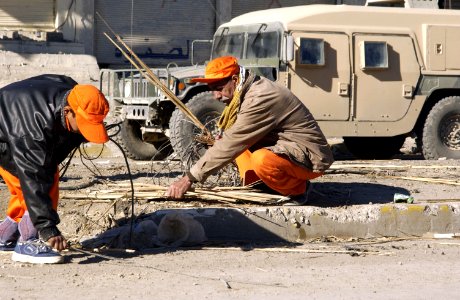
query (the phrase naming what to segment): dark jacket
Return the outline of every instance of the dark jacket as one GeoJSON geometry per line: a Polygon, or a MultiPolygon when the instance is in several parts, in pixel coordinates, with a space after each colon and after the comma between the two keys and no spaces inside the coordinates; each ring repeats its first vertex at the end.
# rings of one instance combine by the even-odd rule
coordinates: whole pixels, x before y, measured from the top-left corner
{"type": "Polygon", "coordinates": [[[54,181],[54,176],[60,162],[62,162],[74,148],[86,140],[81,135],[68,131],[65,127],[62,111],[67,94],[77,83],[71,78],[60,75],[41,75],[8,85],[0,90],[0,166],[19,178],[20,184],[31,219],[41,238],[45,240],[60,234],[56,226],[59,222],[59,216],[53,208],[49,193],[54,181]]]}

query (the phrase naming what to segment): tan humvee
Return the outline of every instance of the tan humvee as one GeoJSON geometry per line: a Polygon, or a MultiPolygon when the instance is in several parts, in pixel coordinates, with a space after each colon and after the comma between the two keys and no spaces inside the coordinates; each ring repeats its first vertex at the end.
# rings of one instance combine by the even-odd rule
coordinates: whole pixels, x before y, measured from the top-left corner
{"type": "MultiPolygon", "coordinates": [[[[426,159],[460,158],[460,11],[437,9],[437,0],[385,0],[385,5],[407,7],[373,7],[382,0],[370,0],[367,6],[323,5],[309,5],[257,11],[242,15],[220,26],[214,34],[211,59],[225,55],[233,55],[239,59],[239,63],[289,88],[311,110],[327,137],[342,137],[349,150],[359,158],[388,158],[398,153],[407,136],[415,137],[426,159]]],[[[164,95],[132,69],[122,70],[101,70],[101,77],[101,88],[111,103],[111,111],[123,122],[119,140],[130,157],[137,159],[161,159],[170,154],[171,146],[178,156],[187,161],[194,159],[184,158],[195,143],[195,126],[164,95]]],[[[213,97],[206,85],[193,83],[190,79],[204,74],[204,66],[187,66],[153,70],[207,127],[213,127],[223,108],[213,97]]]]}
{"type": "Polygon", "coordinates": [[[215,35],[212,56],[236,55],[242,64],[254,69],[291,89],[311,111],[328,137],[342,137],[349,150],[357,156],[365,158],[382,158],[389,157],[398,152],[407,136],[415,135],[426,159],[451,158],[460,158],[460,11],[433,9],[332,5],[309,5],[258,11],[242,15],[219,27],[215,35]]]}

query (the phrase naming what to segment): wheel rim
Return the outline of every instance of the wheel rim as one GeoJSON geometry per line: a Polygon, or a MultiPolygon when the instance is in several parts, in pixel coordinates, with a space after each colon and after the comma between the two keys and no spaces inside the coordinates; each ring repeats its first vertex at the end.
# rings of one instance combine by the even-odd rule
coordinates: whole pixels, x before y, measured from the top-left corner
{"type": "Polygon", "coordinates": [[[452,150],[460,150],[460,114],[456,114],[448,117],[442,120],[439,128],[440,128],[439,132],[442,143],[448,148],[452,150]]]}
{"type": "Polygon", "coordinates": [[[217,124],[219,120],[221,114],[218,112],[210,112],[206,114],[202,117],[203,124],[212,134],[216,134],[218,130],[217,124]]]}
{"type": "MultiPolygon", "coordinates": [[[[219,186],[238,186],[241,182],[236,164],[230,163],[215,174],[207,178],[206,185],[210,187],[219,186]]],[[[197,138],[201,133],[201,129],[194,127],[194,133],[195,139],[193,145],[190,145],[189,152],[187,156],[186,164],[189,168],[202,156],[209,146],[204,142],[197,138]]],[[[215,138],[220,132],[218,125],[221,113],[216,111],[211,111],[200,116],[199,119],[211,134],[215,138]]]]}
{"type": "MultiPolygon", "coordinates": [[[[217,125],[218,121],[220,117],[220,113],[216,112],[209,112],[201,117],[200,120],[206,128],[211,134],[211,136],[215,137],[218,133],[219,129],[217,125]]],[[[208,147],[207,144],[202,142],[198,139],[196,137],[199,137],[201,133],[201,129],[194,127],[193,134],[195,136],[195,151],[201,156],[208,147]]]]}

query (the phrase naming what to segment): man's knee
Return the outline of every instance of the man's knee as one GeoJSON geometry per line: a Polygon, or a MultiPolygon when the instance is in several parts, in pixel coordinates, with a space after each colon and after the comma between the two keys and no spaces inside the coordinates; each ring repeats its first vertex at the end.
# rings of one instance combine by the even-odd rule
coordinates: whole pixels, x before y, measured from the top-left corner
{"type": "Polygon", "coordinates": [[[256,150],[252,153],[251,158],[251,164],[254,170],[258,170],[266,166],[269,161],[268,157],[275,154],[269,150],[264,148],[256,150]]]}

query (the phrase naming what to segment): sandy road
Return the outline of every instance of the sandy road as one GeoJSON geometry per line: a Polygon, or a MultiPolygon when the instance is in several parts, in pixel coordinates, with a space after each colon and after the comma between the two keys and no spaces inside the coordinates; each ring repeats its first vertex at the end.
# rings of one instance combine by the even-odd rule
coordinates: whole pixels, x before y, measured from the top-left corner
{"type": "MultiPolygon", "coordinates": [[[[307,298],[320,299],[429,299],[433,298],[452,299],[458,298],[460,278],[460,244],[455,240],[411,240],[363,244],[356,241],[335,241],[324,243],[306,243],[289,252],[279,245],[250,245],[251,251],[241,251],[241,245],[223,244],[204,249],[168,249],[160,248],[144,252],[127,253],[115,252],[103,253],[120,259],[107,259],[72,251],[65,252],[66,264],[50,266],[30,265],[11,262],[9,254],[0,254],[0,299],[47,299],[58,296],[65,299],[128,299],[151,298],[176,299],[303,299],[307,298]],[[347,252],[350,245],[362,250],[358,255],[347,252]]],[[[417,202],[456,202],[460,199],[459,176],[460,161],[425,161],[413,156],[387,161],[338,160],[326,175],[315,181],[311,205],[332,207],[391,202],[395,192],[411,194],[417,202]]],[[[99,215],[111,204],[102,202],[62,200],[60,206],[62,222],[59,227],[70,238],[79,238],[83,232],[82,221],[90,218],[100,220],[99,225],[85,228],[87,235],[100,232],[124,216],[127,204],[114,210],[111,219],[99,215]]],[[[90,164],[92,172],[76,158],[61,185],[64,194],[69,188],[80,186],[85,190],[107,188],[100,178],[126,182],[127,178],[121,157],[102,157],[90,164]]],[[[159,181],[166,186],[173,179],[164,171],[165,166],[157,163],[131,161],[130,165],[134,181],[138,183],[159,181]]],[[[204,207],[207,203],[193,202],[160,202],[136,203],[136,212],[150,212],[172,207],[204,207]]],[[[8,195],[6,189],[0,189],[2,212],[6,206],[8,195]]]]}
{"type": "Polygon", "coordinates": [[[153,252],[125,254],[111,252],[106,254],[119,258],[112,260],[104,259],[75,252],[65,252],[67,264],[57,265],[29,265],[10,262],[8,255],[0,254],[0,299],[48,299],[56,297],[64,299],[293,299],[458,299],[460,279],[460,245],[458,241],[438,240],[412,240],[372,244],[362,244],[354,242],[336,243],[317,243],[304,245],[287,252],[285,248],[270,245],[269,250],[263,247],[243,252],[236,245],[215,249],[192,250],[188,249],[170,250],[159,249],[153,252]],[[333,252],[346,249],[346,245],[371,252],[357,255],[343,254],[333,252]],[[317,250],[313,254],[307,250],[317,250]]]}

